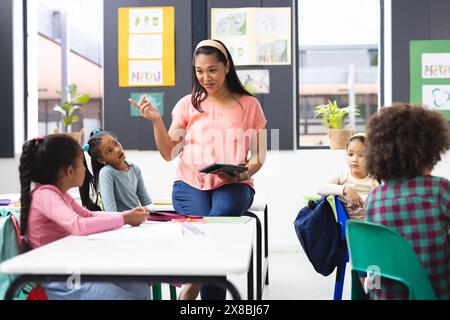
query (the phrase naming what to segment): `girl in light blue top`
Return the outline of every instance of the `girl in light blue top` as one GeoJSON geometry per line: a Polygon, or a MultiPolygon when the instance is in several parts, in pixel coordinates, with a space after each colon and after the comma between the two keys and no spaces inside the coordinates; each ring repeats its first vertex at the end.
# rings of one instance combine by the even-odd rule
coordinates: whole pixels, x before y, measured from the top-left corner
{"type": "Polygon", "coordinates": [[[149,205],[151,201],[143,180],[140,168],[136,165],[126,161],[126,156],[119,141],[109,133],[100,129],[95,129],[91,134],[88,142],[82,148],[90,154],[93,174],[90,174],[85,160],[86,172],[86,176],[83,185],[80,189],[80,194],[83,206],[91,210],[99,210],[98,196],[94,204],[91,198],[90,193],[91,187],[96,195],[100,193],[104,211],[125,211],[136,207],[149,205]]]}

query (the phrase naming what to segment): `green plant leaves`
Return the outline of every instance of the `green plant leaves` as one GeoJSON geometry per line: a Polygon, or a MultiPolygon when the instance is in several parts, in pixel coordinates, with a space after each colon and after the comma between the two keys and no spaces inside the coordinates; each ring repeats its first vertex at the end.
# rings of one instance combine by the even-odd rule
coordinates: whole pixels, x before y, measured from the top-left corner
{"type": "Polygon", "coordinates": [[[76,115],[72,115],[74,116],[67,116],[63,117],[63,122],[66,127],[76,122],[80,121],[80,117],[76,115]]]}
{"type": "Polygon", "coordinates": [[[71,102],[77,102],[81,104],[85,104],[89,102],[90,100],[90,95],[87,93],[83,94],[82,94],[72,99],[71,102]]]}
{"type": "Polygon", "coordinates": [[[70,96],[71,97],[75,96],[77,92],[77,85],[75,84],[70,84],[67,86],[67,90],[70,96]]]}
{"type": "MultiPolygon", "coordinates": [[[[315,117],[322,117],[322,125],[327,128],[338,129],[343,129],[343,120],[345,116],[350,114],[352,106],[341,108],[337,105],[336,101],[332,102],[329,99],[328,102],[329,103],[316,106],[314,110],[315,117]]],[[[358,106],[355,106],[355,115],[359,115],[359,111],[358,106]]]]}
{"type": "MultiPolygon", "coordinates": [[[[90,95],[87,93],[77,95],[77,84],[71,84],[67,86],[67,93],[70,99],[65,101],[61,105],[56,105],[53,109],[54,111],[59,112],[63,115],[62,119],[64,124],[66,127],[76,122],[80,121],[80,117],[78,115],[74,115],[75,110],[82,110],[83,108],[81,105],[88,103],[90,100],[90,95]]],[[[63,96],[62,92],[56,91],[58,95],[63,96]]],[[[68,99],[67,97],[64,98],[68,99]]]]}

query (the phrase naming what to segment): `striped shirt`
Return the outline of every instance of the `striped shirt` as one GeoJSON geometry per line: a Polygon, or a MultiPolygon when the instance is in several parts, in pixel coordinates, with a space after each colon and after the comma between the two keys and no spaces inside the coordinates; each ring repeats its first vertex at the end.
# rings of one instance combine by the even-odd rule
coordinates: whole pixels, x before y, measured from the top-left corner
{"type": "MultiPolygon", "coordinates": [[[[414,178],[397,181],[389,181],[374,189],[368,196],[366,204],[366,221],[385,225],[394,229],[411,243],[429,278],[431,284],[438,299],[450,299],[450,236],[449,232],[450,218],[450,181],[444,178],[432,176],[419,176],[414,178]]],[[[388,279],[383,279],[381,283],[381,290],[374,290],[370,293],[372,299],[408,299],[408,289],[403,285],[388,279]]]]}

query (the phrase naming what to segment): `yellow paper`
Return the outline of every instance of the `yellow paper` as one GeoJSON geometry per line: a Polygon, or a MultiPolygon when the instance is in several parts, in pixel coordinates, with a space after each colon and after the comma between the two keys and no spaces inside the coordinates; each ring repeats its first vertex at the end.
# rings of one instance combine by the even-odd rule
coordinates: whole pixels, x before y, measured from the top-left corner
{"type": "Polygon", "coordinates": [[[175,32],[174,7],[130,7],[130,8],[118,8],[118,75],[120,87],[140,87],[163,86],[175,86],[175,32]]]}

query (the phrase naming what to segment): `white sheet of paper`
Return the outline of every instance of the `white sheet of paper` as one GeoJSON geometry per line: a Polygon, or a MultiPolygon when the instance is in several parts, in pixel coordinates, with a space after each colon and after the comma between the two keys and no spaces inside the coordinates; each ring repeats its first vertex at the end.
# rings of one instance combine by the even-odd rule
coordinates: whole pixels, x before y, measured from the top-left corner
{"type": "Polygon", "coordinates": [[[117,239],[148,239],[171,238],[183,237],[182,227],[180,224],[164,223],[145,223],[138,227],[125,226],[119,229],[89,235],[88,239],[94,240],[117,239]]]}

